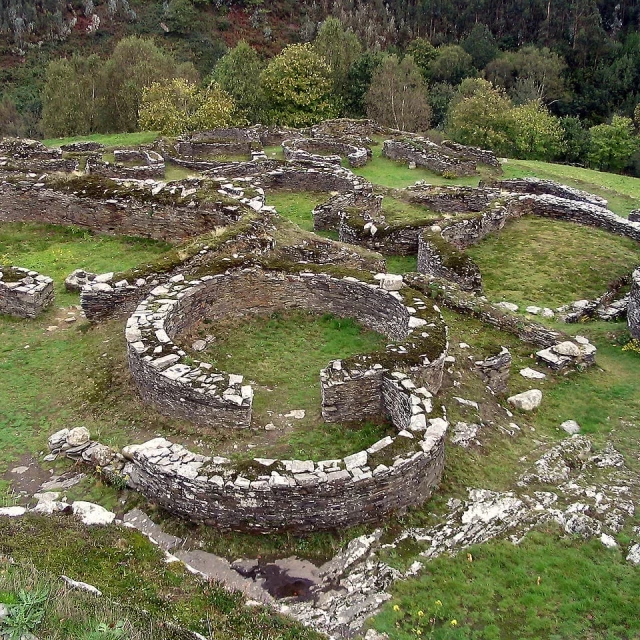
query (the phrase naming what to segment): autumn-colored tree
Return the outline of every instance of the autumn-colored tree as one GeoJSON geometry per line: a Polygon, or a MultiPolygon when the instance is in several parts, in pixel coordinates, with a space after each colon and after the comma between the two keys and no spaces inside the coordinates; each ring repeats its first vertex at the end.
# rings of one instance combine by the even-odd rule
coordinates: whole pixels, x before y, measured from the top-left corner
{"type": "Polygon", "coordinates": [[[406,56],[400,62],[396,55],[388,56],[375,73],[365,99],[367,107],[367,115],[381,124],[397,129],[407,131],[425,131],[429,128],[431,119],[431,109],[428,98],[426,85],[418,68],[411,56],[406,56]]]}
{"type": "Polygon", "coordinates": [[[234,103],[230,95],[221,89],[216,83],[211,83],[206,89],[200,89],[197,85],[182,78],[177,78],[167,83],[154,83],[143,91],[140,112],[139,126],[143,130],[159,131],[166,135],[179,135],[190,131],[203,130],[239,124],[236,119],[234,103]]]}
{"type": "Polygon", "coordinates": [[[338,113],[332,82],[331,70],[324,58],[317,53],[311,44],[295,44],[287,47],[277,56],[271,60],[262,75],[262,80],[266,99],[270,109],[271,121],[277,124],[299,127],[308,126],[328,118],[335,117],[338,113]]]}

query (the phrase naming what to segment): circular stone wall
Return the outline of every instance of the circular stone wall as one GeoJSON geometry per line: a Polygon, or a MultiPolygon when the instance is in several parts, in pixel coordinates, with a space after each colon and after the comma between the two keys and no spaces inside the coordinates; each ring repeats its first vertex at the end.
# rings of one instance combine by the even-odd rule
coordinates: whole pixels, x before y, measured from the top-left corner
{"type": "Polygon", "coordinates": [[[388,415],[397,433],[342,459],[321,461],[256,459],[239,467],[226,458],[200,456],[162,438],[126,449],[128,484],[176,515],[224,528],[263,532],[284,530],[301,531],[337,528],[378,520],[386,513],[424,502],[439,483],[444,463],[444,442],[447,424],[432,397],[440,387],[447,346],[446,329],[436,308],[414,290],[392,291],[402,283],[381,274],[379,284],[368,284],[352,278],[337,278],[324,274],[276,272],[247,269],[187,282],[180,277],[154,290],[129,319],[126,332],[130,369],[142,396],[166,414],[183,417],[209,428],[249,427],[251,418],[252,389],[240,376],[218,371],[207,363],[191,361],[172,339],[203,317],[239,316],[298,308],[353,318],[395,341],[384,352],[334,361],[321,373],[323,415],[326,421],[361,420],[367,415],[388,415]]]}

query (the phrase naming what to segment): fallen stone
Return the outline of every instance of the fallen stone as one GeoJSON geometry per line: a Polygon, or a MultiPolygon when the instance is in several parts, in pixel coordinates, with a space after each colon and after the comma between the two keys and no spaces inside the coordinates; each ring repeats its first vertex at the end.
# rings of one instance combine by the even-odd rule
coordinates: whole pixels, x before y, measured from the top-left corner
{"type": "Polygon", "coordinates": [[[497,306],[512,312],[517,312],[519,308],[516,304],[504,301],[500,302],[495,305],[497,306]]]}
{"type": "Polygon", "coordinates": [[[569,434],[572,435],[579,433],[581,428],[577,422],[573,420],[567,420],[560,425],[560,428],[569,434]]]}
{"type": "Polygon", "coordinates": [[[634,565],[640,565],[640,544],[636,543],[629,548],[628,554],[626,557],[627,561],[634,565]]]}
{"type": "Polygon", "coordinates": [[[97,504],[81,501],[77,501],[72,504],[72,510],[75,515],[79,516],[82,522],[87,525],[104,525],[111,524],[115,518],[115,513],[111,512],[97,504]]]}
{"type": "Polygon", "coordinates": [[[101,596],[102,592],[94,586],[84,582],[74,580],[64,575],[60,575],[61,579],[68,585],[73,589],[84,591],[93,594],[97,596],[101,596]]]}
{"type": "Polygon", "coordinates": [[[546,378],[546,374],[527,367],[528,368],[523,369],[519,372],[521,376],[527,379],[542,379],[546,378]]]}
{"type": "Polygon", "coordinates": [[[574,343],[570,341],[565,341],[551,347],[552,351],[560,355],[568,356],[573,357],[579,357],[581,354],[579,347],[574,343]]]}
{"type": "Polygon", "coordinates": [[[543,395],[541,390],[533,389],[510,397],[507,400],[510,404],[518,409],[525,411],[531,411],[535,409],[540,405],[543,395]]]}
{"type": "Polygon", "coordinates": [[[70,430],[66,438],[67,443],[72,447],[80,446],[86,443],[90,440],[90,432],[84,427],[77,427],[70,430]]]}

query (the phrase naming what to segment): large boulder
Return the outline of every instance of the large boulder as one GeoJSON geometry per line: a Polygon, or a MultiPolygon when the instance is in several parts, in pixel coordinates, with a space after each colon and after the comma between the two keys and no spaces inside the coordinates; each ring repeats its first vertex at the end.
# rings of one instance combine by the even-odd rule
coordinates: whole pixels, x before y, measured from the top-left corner
{"type": "Polygon", "coordinates": [[[536,389],[532,389],[510,397],[506,400],[514,407],[523,411],[531,411],[537,408],[541,403],[543,395],[541,390],[536,389]]]}

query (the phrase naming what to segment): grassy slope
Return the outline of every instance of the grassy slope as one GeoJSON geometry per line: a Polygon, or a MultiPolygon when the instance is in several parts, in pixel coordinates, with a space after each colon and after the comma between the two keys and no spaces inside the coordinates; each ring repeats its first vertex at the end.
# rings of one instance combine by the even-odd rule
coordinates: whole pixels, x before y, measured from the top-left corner
{"type": "MultiPolygon", "coordinates": [[[[213,334],[217,338],[206,350],[206,361],[225,370],[232,364],[233,373],[244,374],[246,379],[256,383],[255,390],[253,421],[262,426],[272,421],[282,428],[281,415],[295,409],[305,409],[305,419],[291,421],[296,424],[280,437],[261,442],[257,447],[247,451],[245,455],[267,457],[290,457],[302,459],[330,459],[344,456],[367,447],[386,434],[386,428],[369,425],[354,427],[323,423],[320,411],[321,406],[319,372],[330,360],[360,353],[367,353],[383,348],[387,341],[383,336],[363,329],[352,320],[335,318],[329,315],[317,316],[303,312],[293,312],[249,319],[243,322],[219,322],[212,325],[202,324],[199,331],[202,335],[213,334]]],[[[256,442],[256,434],[250,434],[252,442],[256,442]]]]}
{"type": "Polygon", "coordinates": [[[213,582],[207,583],[192,575],[179,563],[167,563],[162,552],[137,531],[120,527],[87,527],[69,516],[30,516],[17,519],[0,519],[0,601],[9,601],[15,596],[16,588],[47,584],[51,588],[60,590],[60,574],[94,585],[102,591],[106,600],[61,590],[55,602],[48,602],[44,622],[34,630],[38,636],[50,640],[84,640],[82,633],[101,622],[113,623],[119,620],[128,620],[140,630],[139,635],[125,636],[130,640],[177,640],[185,635],[173,633],[164,626],[165,622],[176,623],[220,640],[320,640],[319,635],[265,608],[243,606],[244,599],[238,594],[231,594],[213,582]],[[20,563],[13,567],[2,560],[5,555],[20,563]]]}
{"type": "Polygon", "coordinates": [[[637,243],[627,238],[617,237],[600,230],[571,223],[532,217],[527,217],[511,223],[498,234],[491,235],[466,251],[480,267],[485,292],[491,300],[506,300],[522,305],[533,305],[555,307],[579,299],[596,297],[603,294],[607,283],[631,271],[640,261],[640,251],[637,243]]]}

